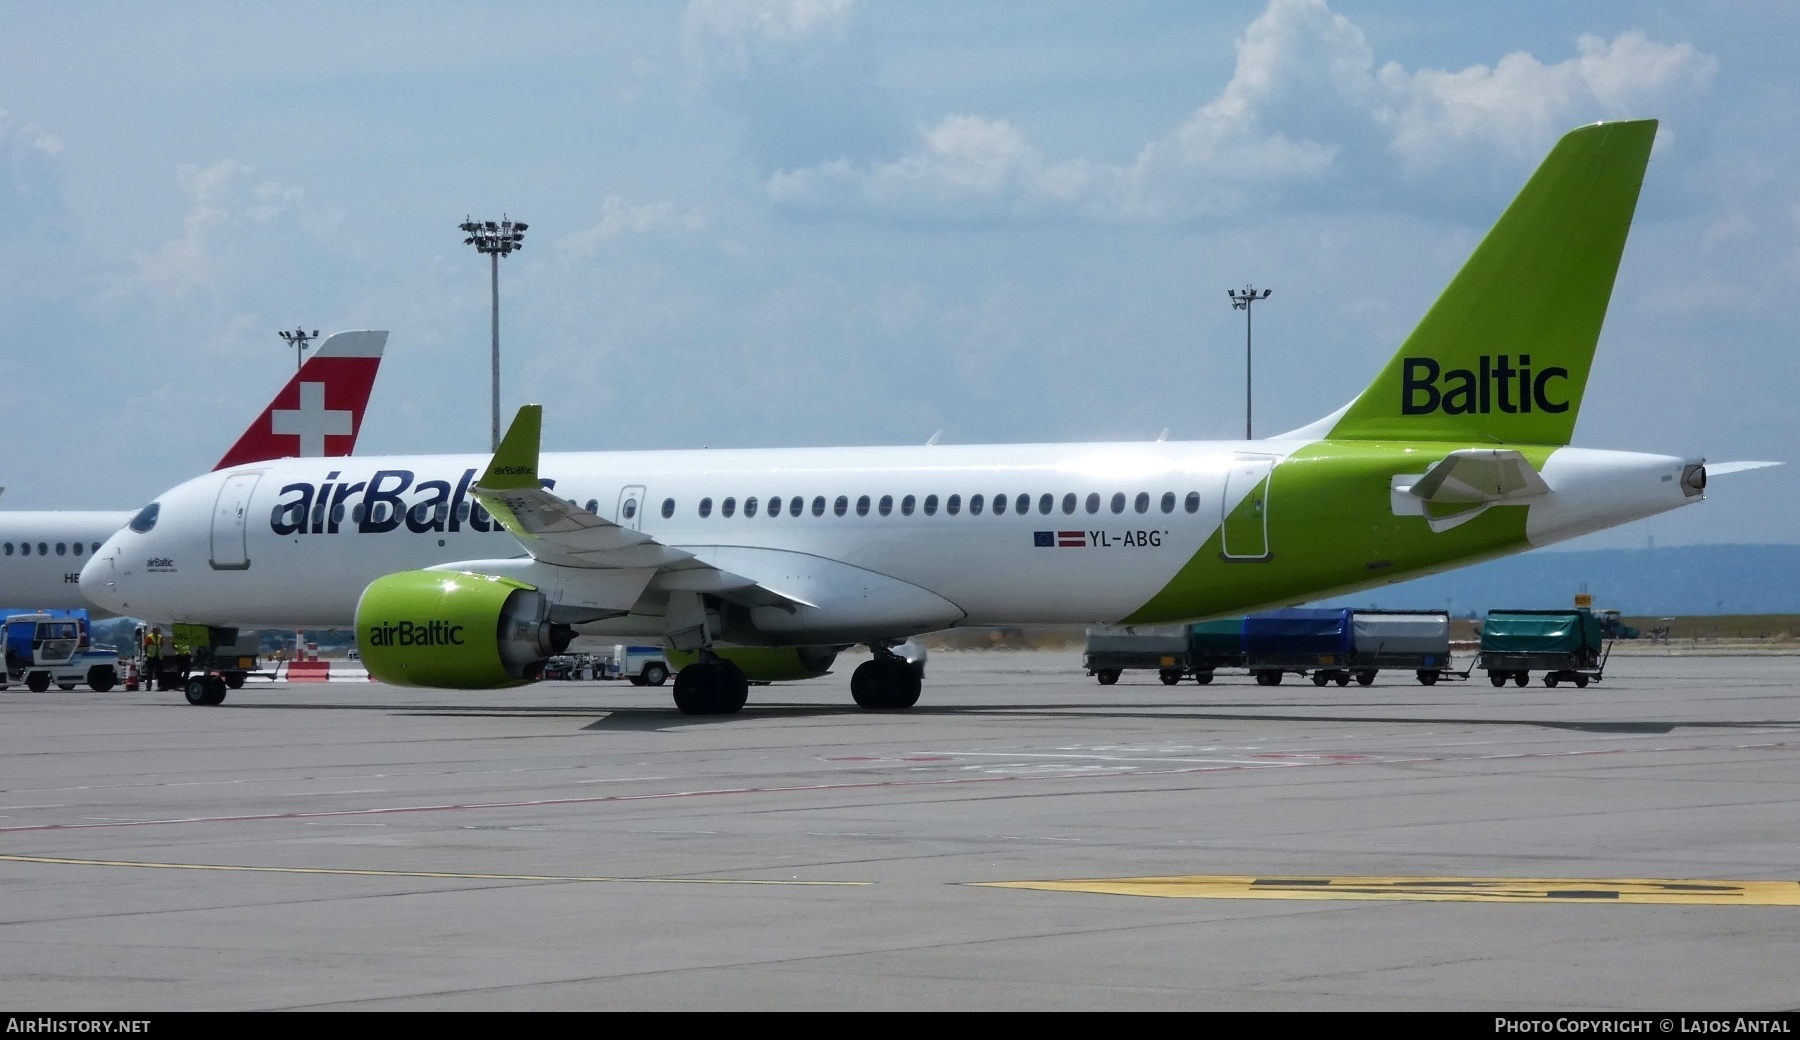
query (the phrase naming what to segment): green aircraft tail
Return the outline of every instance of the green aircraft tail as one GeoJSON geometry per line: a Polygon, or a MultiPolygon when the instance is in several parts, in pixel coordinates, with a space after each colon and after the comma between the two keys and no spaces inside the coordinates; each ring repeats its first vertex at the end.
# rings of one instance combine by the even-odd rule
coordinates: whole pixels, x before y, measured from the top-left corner
{"type": "Polygon", "coordinates": [[[1569,443],[1656,131],[1656,120],[1597,123],[1564,135],[1379,376],[1347,409],[1328,435],[1332,439],[1461,441],[1561,445],[1569,443]]]}

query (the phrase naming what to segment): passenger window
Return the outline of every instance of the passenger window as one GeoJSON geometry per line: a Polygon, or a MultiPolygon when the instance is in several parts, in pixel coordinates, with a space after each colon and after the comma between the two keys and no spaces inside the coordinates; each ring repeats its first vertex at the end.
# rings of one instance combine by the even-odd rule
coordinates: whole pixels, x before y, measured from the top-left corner
{"type": "Polygon", "coordinates": [[[585,510],[591,514],[597,514],[598,500],[591,499],[586,503],[585,510]]]}
{"type": "Polygon", "coordinates": [[[795,496],[790,500],[789,511],[792,516],[799,517],[803,515],[805,502],[802,496],[795,496]]]}
{"type": "Polygon", "coordinates": [[[666,498],[663,503],[661,509],[661,514],[664,519],[671,519],[676,509],[676,504],[674,498],[666,498]]]}
{"type": "Polygon", "coordinates": [[[1135,497],[1133,504],[1134,511],[1139,514],[1143,514],[1147,512],[1149,507],[1149,496],[1147,492],[1139,492],[1135,497]]]}
{"type": "Polygon", "coordinates": [[[97,552],[101,547],[101,542],[94,542],[91,546],[91,551],[97,552]]]}
{"type": "Polygon", "coordinates": [[[1020,493],[1015,502],[1015,512],[1019,514],[1023,515],[1029,512],[1030,504],[1030,497],[1028,494],[1020,493]]]}
{"type": "Polygon", "coordinates": [[[1049,515],[1052,511],[1054,503],[1054,496],[1048,493],[1046,493],[1040,496],[1038,507],[1039,513],[1043,515],[1049,515]]]}
{"type": "Polygon", "coordinates": [[[637,514],[637,502],[636,498],[628,498],[623,504],[621,511],[624,518],[628,520],[634,519],[637,514]]]}
{"type": "Polygon", "coordinates": [[[1198,512],[1200,505],[1201,499],[1198,492],[1189,492],[1186,497],[1184,505],[1185,511],[1190,514],[1198,512]]]}
{"type": "MultiPolygon", "coordinates": [[[[979,494],[971,496],[969,503],[969,510],[972,515],[981,515],[984,505],[984,496],[979,494]]],[[[954,512],[954,508],[950,511],[954,512]]]]}
{"type": "Polygon", "coordinates": [[[915,496],[909,494],[904,497],[901,502],[901,513],[906,516],[912,516],[915,506],[915,496]]]}
{"type": "MultiPolygon", "coordinates": [[[[471,504],[466,501],[457,505],[457,519],[459,523],[468,522],[471,511],[471,504]]],[[[710,508],[710,502],[707,507],[710,508]]]]}
{"type": "Polygon", "coordinates": [[[856,512],[859,517],[867,517],[870,507],[871,501],[869,496],[863,495],[858,498],[856,505],[856,512]]]}
{"type": "Polygon", "coordinates": [[[736,508],[736,502],[735,497],[727,497],[720,503],[720,515],[725,518],[730,518],[735,514],[736,508]]]}
{"type": "Polygon", "coordinates": [[[20,554],[26,556],[31,556],[31,550],[30,543],[20,543],[20,554]]]}
{"type": "Polygon", "coordinates": [[[1160,504],[1161,512],[1165,514],[1169,514],[1173,512],[1176,504],[1176,495],[1172,492],[1166,492],[1162,495],[1160,504]]]}
{"type": "Polygon", "coordinates": [[[4,545],[4,555],[9,556],[14,555],[14,545],[10,542],[6,542],[4,545]]]}
{"type": "Polygon", "coordinates": [[[713,503],[710,497],[705,497],[698,503],[698,515],[702,518],[706,518],[710,516],[713,508],[713,503]]]}
{"type": "Polygon", "coordinates": [[[351,518],[352,522],[359,524],[363,522],[365,514],[363,504],[359,502],[351,509],[351,518]]]}
{"type": "Polygon", "coordinates": [[[840,495],[835,500],[833,504],[833,509],[834,515],[841,517],[846,515],[848,508],[848,497],[840,495]]]}
{"type": "Polygon", "coordinates": [[[1085,506],[1087,514],[1094,514],[1098,513],[1100,506],[1100,497],[1098,493],[1089,493],[1086,499],[1085,506]]]}
{"type": "Polygon", "coordinates": [[[1062,500],[1061,510],[1064,515],[1071,515],[1076,511],[1077,497],[1074,493],[1066,493],[1062,500]]]}
{"type": "Polygon", "coordinates": [[[60,542],[56,544],[56,554],[59,556],[67,555],[67,544],[60,542]]]}
{"type": "Polygon", "coordinates": [[[816,496],[813,500],[811,510],[812,514],[816,517],[824,516],[826,501],[823,496],[816,496]]]}
{"type": "Polygon", "coordinates": [[[1005,494],[999,494],[994,497],[993,508],[995,515],[1003,515],[1007,512],[1008,498],[1005,494]]]}
{"type": "Polygon", "coordinates": [[[926,497],[923,504],[923,510],[926,516],[930,516],[935,515],[938,507],[938,497],[934,494],[926,497]]]}
{"type": "Polygon", "coordinates": [[[745,500],[744,507],[744,515],[748,518],[756,516],[758,509],[758,497],[752,496],[745,500]]]}
{"type": "Polygon", "coordinates": [[[74,555],[79,556],[83,555],[83,547],[81,543],[73,543],[71,547],[74,555]]]}
{"type": "Polygon", "coordinates": [[[961,499],[960,495],[952,494],[947,499],[945,505],[945,510],[947,515],[956,515],[960,512],[961,504],[961,499]]]}
{"type": "Polygon", "coordinates": [[[885,495],[879,500],[878,507],[878,511],[881,516],[890,516],[893,506],[893,497],[890,495],[885,495]]]}
{"type": "Polygon", "coordinates": [[[768,515],[771,517],[777,517],[781,515],[783,507],[783,499],[779,496],[771,496],[768,501],[768,515]]]}
{"type": "Polygon", "coordinates": [[[1123,512],[1125,507],[1126,497],[1123,492],[1117,492],[1112,497],[1110,505],[1111,512],[1115,514],[1119,514],[1123,512]]]}

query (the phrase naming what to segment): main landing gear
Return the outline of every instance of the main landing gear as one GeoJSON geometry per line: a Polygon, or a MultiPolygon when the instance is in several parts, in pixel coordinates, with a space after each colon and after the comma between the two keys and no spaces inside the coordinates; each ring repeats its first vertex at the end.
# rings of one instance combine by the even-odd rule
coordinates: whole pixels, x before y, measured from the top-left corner
{"type": "Polygon", "coordinates": [[[203,706],[214,706],[220,704],[225,700],[228,689],[227,680],[217,675],[201,674],[189,678],[185,687],[185,696],[190,705],[203,706]]]}
{"type": "Polygon", "coordinates": [[[858,706],[870,710],[901,710],[910,708],[918,702],[922,688],[922,677],[912,664],[885,647],[877,646],[873,648],[875,656],[858,667],[852,674],[851,683],[852,696],[858,706]]]}
{"type": "Polygon", "coordinates": [[[702,659],[680,670],[676,675],[673,693],[674,703],[683,714],[693,715],[735,714],[746,704],[748,693],[748,681],[741,669],[732,662],[703,654],[702,659]]]}

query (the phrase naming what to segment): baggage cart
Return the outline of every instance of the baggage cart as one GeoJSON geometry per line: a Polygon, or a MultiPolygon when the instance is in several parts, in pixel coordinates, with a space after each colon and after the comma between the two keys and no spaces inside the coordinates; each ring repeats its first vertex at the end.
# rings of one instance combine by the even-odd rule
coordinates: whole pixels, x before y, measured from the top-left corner
{"type": "Polygon", "coordinates": [[[1540,671],[1544,685],[1552,688],[1565,681],[1584,687],[1603,678],[1605,664],[1609,658],[1612,642],[1603,635],[1600,619],[1588,608],[1554,610],[1511,610],[1489,611],[1483,623],[1477,667],[1486,672],[1493,686],[1501,687],[1509,680],[1522,687],[1528,683],[1530,671],[1540,671]]]}
{"type": "MultiPolygon", "coordinates": [[[[1087,629],[1082,666],[1103,686],[1116,683],[1122,672],[1131,669],[1154,669],[1165,685],[1174,685],[1191,670],[1189,626],[1163,626],[1097,627],[1087,629]]],[[[1210,669],[1204,681],[1210,681],[1210,669]]]]}

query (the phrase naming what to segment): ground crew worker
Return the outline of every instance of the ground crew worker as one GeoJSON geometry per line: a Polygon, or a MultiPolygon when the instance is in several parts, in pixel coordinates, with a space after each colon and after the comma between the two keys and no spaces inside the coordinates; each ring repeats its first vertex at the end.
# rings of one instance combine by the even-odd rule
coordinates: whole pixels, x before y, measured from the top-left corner
{"type": "Polygon", "coordinates": [[[144,681],[146,688],[150,688],[150,684],[155,683],[157,688],[161,690],[162,637],[159,628],[150,626],[143,637],[144,681]]]}

